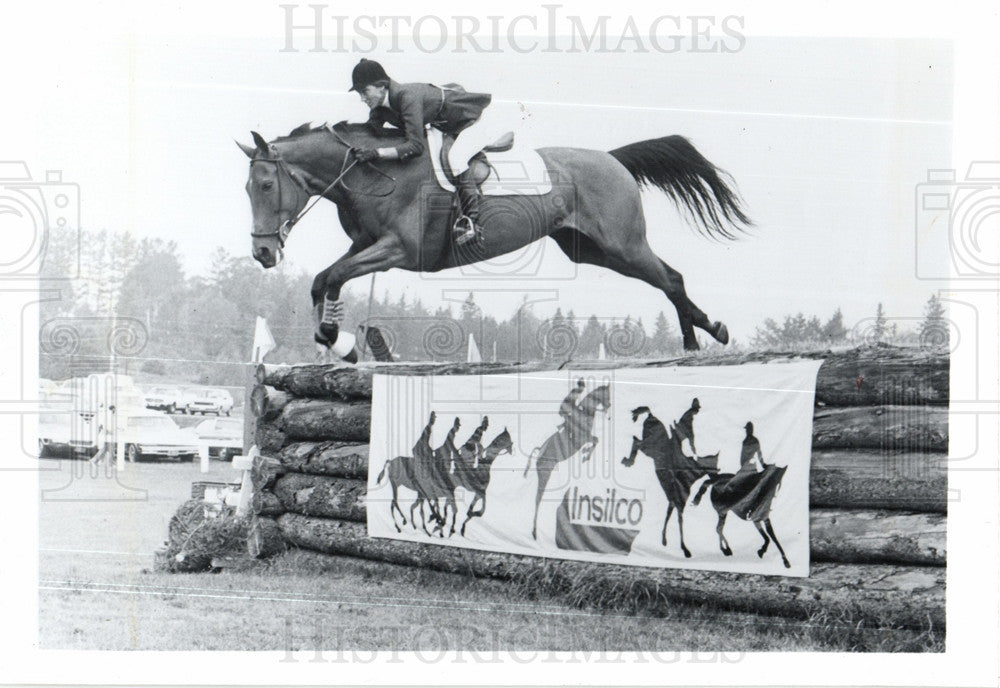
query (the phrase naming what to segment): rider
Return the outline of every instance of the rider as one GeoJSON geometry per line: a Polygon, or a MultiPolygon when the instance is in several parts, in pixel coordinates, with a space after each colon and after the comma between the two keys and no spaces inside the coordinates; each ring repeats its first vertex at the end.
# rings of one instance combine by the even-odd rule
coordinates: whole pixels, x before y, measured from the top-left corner
{"type": "Polygon", "coordinates": [[[558,413],[564,420],[564,426],[570,427],[573,422],[577,409],[578,400],[584,389],[585,385],[583,378],[579,378],[575,386],[566,396],[560,406],[558,413]]]}
{"type": "MultiPolygon", "coordinates": [[[[466,92],[461,86],[450,84],[443,88],[431,84],[415,83],[400,84],[390,79],[381,65],[374,60],[362,59],[353,70],[351,91],[357,91],[370,110],[368,124],[376,135],[382,134],[383,126],[387,123],[402,130],[406,140],[400,146],[379,148],[359,148],[354,150],[355,158],[362,163],[380,159],[397,159],[403,161],[421,155],[424,149],[425,125],[433,126],[454,139],[465,129],[475,123],[492,100],[492,95],[466,92]]],[[[476,236],[479,207],[479,192],[471,171],[466,167],[454,170],[459,173],[456,182],[461,208],[461,217],[455,222],[453,237],[461,245],[476,236]]]]}
{"type": "Polygon", "coordinates": [[[695,438],[693,427],[694,416],[700,411],[700,403],[698,399],[694,398],[690,407],[682,416],[676,425],[677,434],[682,446],[685,439],[688,441],[691,452],[691,456],[696,457],[695,438]]]}
{"type": "Polygon", "coordinates": [[[745,426],[746,435],[742,443],[740,461],[740,469],[728,483],[727,488],[730,489],[741,484],[759,472],[754,464],[754,459],[758,460],[763,470],[769,466],[764,462],[759,441],[753,434],[754,428],[753,423],[748,421],[745,426]]]}

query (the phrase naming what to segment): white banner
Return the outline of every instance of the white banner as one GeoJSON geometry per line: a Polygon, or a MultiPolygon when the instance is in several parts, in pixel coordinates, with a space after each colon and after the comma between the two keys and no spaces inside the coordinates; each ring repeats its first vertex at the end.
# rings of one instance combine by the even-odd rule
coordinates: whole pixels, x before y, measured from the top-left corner
{"type": "Polygon", "coordinates": [[[655,368],[526,373],[513,375],[419,377],[376,375],[374,379],[367,509],[368,535],[511,553],[635,565],[805,576],[809,570],[808,490],[815,380],[821,360],[735,366],[655,368]]]}

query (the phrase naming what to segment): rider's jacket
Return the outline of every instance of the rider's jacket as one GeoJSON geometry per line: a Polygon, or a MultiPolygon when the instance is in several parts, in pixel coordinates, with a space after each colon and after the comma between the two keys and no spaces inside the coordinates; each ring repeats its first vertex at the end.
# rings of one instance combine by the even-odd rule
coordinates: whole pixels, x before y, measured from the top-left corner
{"type": "Polygon", "coordinates": [[[396,147],[399,158],[404,160],[423,154],[426,125],[431,125],[445,133],[455,136],[478,119],[484,108],[490,104],[492,98],[491,94],[471,93],[456,84],[448,84],[443,87],[421,83],[411,83],[401,84],[390,80],[387,103],[371,109],[368,124],[376,135],[381,134],[384,125],[389,124],[402,130],[406,138],[406,142],[396,147]]]}

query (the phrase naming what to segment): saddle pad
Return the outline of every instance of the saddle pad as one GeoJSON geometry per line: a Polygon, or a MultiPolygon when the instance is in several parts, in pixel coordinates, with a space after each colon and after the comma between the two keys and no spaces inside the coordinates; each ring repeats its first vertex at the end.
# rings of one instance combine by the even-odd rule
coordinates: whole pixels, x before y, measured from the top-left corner
{"type": "MultiPolygon", "coordinates": [[[[488,159],[495,169],[481,187],[483,194],[489,196],[514,195],[542,195],[551,191],[552,185],[544,162],[537,151],[522,143],[520,138],[515,134],[515,143],[511,150],[503,153],[488,153],[488,159]]],[[[428,130],[427,139],[435,174],[438,184],[446,190],[453,192],[455,188],[446,178],[440,164],[440,154],[443,143],[443,134],[439,131],[432,128],[428,130]]],[[[504,132],[490,132],[491,140],[482,142],[483,147],[504,132]]],[[[460,135],[459,140],[464,136],[476,133],[473,127],[460,135]]]]}

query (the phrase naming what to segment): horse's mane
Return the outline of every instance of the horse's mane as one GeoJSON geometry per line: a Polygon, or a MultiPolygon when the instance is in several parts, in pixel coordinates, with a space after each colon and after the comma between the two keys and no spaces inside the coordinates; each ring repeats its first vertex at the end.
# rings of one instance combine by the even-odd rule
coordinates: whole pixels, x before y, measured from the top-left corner
{"type": "Polygon", "coordinates": [[[316,135],[324,135],[329,136],[331,130],[354,146],[363,147],[386,147],[396,145],[394,141],[403,139],[403,133],[395,134],[398,130],[390,129],[384,129],[381,135],[376,135],[367,123],[350,123],[345,120],[332,125],[328,123],[306,122],[296,127],[287,135],[279,138],[272,142],[276,144],[298,141],[306,137],[316,135]]]}

